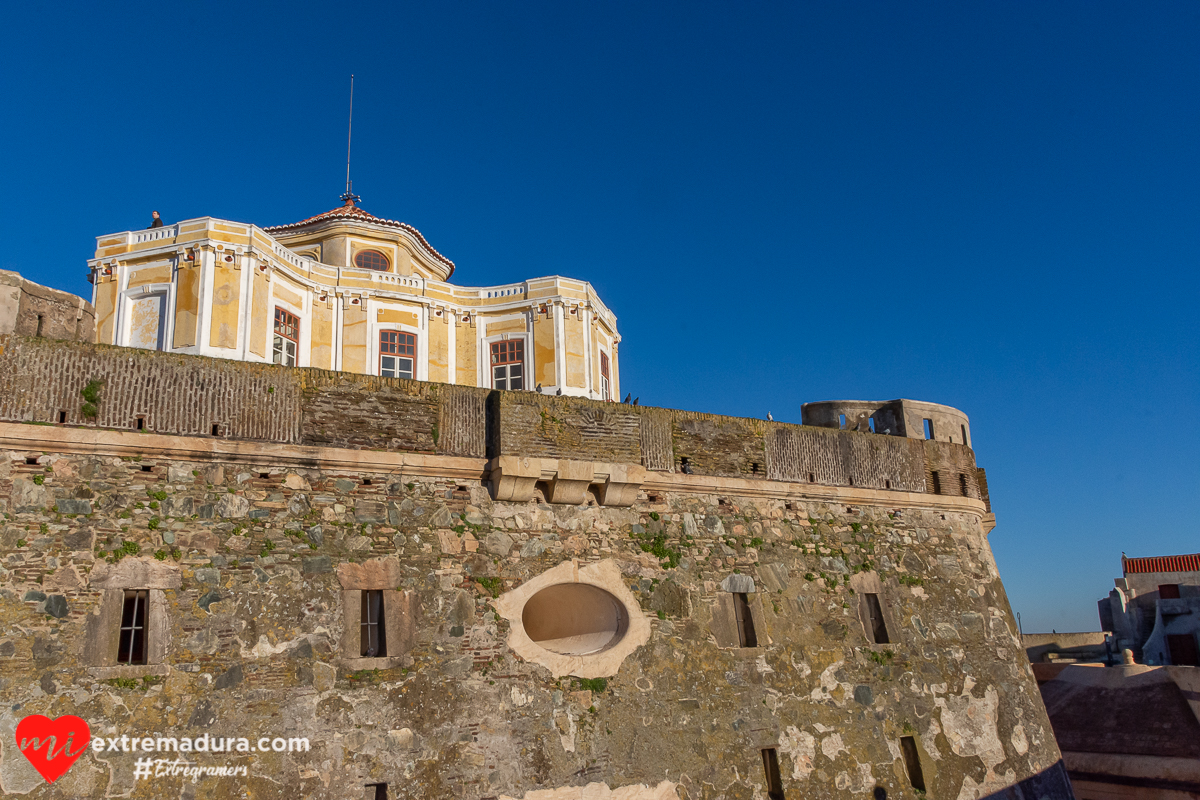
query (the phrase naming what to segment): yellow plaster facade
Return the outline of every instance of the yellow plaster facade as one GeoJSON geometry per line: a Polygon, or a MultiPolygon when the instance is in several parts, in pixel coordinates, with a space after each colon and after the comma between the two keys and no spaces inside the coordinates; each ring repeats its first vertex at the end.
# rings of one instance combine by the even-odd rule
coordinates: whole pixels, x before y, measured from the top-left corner
{"type": "Polygon", "coordinates": [[[606,400],[620,399],[616,319],[588,282],[554,276],[501,286],[463,287],[448,282],[456,267],[409,225],[372,216],[348,200],[344,206],[294,224],[266,228],[206,217],[159,228],[98,236],[95,256],[90,262],[98,342],[258,362],[274,362],[368,374],[392,375],[482,387],[508,386],[606,400]],[[602,359],[610,365],[606,397],[600,367],[602,359]],[[395,355],[407,360],[397,368],[395,355]]]}

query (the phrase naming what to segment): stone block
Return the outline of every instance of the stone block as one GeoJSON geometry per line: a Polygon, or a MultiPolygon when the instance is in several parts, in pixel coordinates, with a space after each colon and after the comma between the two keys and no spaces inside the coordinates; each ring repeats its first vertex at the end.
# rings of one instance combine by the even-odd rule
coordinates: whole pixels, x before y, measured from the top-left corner
{"type": "Polygon", "coordinates": [[[726,577],[720,584],[721,590],[725,592],[736,593],[755,593],[755,585],[752,577],[744,574],[733,574],[726,577]]]}
{"type": "Polygon", "coordinates": [[[89,587],[94,590],[101,589],[123,589],[130,588],[163,589],[177,589],[181,587],[182,581],[179,567],[171,563],[159,561],[150,557],[126,557],[112,564],[98,560],[89,577],[89,587]]]}
{"type": "Polygon", "coordinates": [[[306,492],[311,491],[311,486],[308,480],[301,476],[295,473],[289,473],[284,480],[284,486],[295,491],[302,491],[306,492]]]}
{"type": "Polygon", "coordinates": [[[344,590],[383,589],[399,585],[404,577],[399,559],[392,557],[380,559],[372,559],[359,563],[338,563],[336,570],[339,582],[344,590]]]}
{"type": "Polygon", "coordinates": [[[48,595],[45,604],[45,612],[49,615],[59,619],[67,618],[69,612],[68,601],[64,595],[48,595]]]}
{"type": "Polygon", "coordinates": [[[302,572],[305,574],[311,574],[328,573],[333,571],[332,562],[330,557],[326,555],[322,555],[309,558],[302,559],[302,572]]]}
{"type": "Polygon", "coordinates": [[[79,499],[58,499],[56,502],[57,511],[62,514],[69,515],[84,515],[92,513],[92,505],[89,500],[79,499]]]}
{"type": "Polygon", "coordinates": [[[249,501],[244,497],[234,494],[224,494],[216,504],[215,512],[219,517],[235,519],[246,517],[249,512],[249,501]]]}
{"type": "Polygon", "coordinates": [[[484,541],[484,550],[494,555],[501,557],[506,557],[509,553],[513,545],[513,539],[505,533],[500,531],[491,531],[486,537],[484,541]]]}

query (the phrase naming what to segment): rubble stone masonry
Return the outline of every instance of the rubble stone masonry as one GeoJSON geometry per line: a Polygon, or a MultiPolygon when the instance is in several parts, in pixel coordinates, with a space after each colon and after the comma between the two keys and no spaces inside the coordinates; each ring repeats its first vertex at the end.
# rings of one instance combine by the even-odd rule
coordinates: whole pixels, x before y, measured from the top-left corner
{"type": "MultiPolygon", "coordinates": [[[[979,798],[1022,782],[1026,796],[1070,798],[1059,755],[986,538],[993,522],[973,453],[967,446],[572,399],[239,363],[82,344],[0,337],[0,793],[37,797],[362,798],[383,782],[391,798],[768,798],[764,751],[775,750],[784,797],[979,798]],[[247,777],[134,779],[135,753],[86,753],[57,783],[47,785],[15,747],[14,726],[28,714],[82,716],[95,735],[309,737],[310,752],[193,755],[192,763],[246,765],[247,777]],[[613,641],[597,650],[544,649],[531,596],[579,583],[616,603],[613,641]],[[149,592],[147,665],[121,665],[116,652],[124,590],[149,592]],[[359,648],[361,592],[381,590],[387,653],[364,656],[359,648]],[[914,744],[926,791],[915,789],[905,738],[914,744]],[[943,493],[930,492],[926,476],[937,470],[943,493]],[[868,596],[879,598],[882,622],[873,619],[868,596]],[[747,616],[757,642],[745,647],[747,616]],[[874,643],[880,623],[890,642],[874,643]]],[[[561,603],[538,611],[597,634],[561,603]]]]}

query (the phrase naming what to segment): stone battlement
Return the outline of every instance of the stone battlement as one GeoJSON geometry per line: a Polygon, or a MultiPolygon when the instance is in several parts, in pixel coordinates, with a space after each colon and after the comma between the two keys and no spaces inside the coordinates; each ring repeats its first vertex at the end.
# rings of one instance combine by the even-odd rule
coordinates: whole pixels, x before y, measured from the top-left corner
{"type": "Polygon", "coordinates": [[[984,514],[990,512],[985,473],[975,463],[973,450],[961,443],[865,433],[855,428],[829,428],[553,396],[243,362],[116,347],[0,336],[0,421],[37,423],[226,440],[486,459],[493,492],[504,491],[503,499],[525,502],[539,490],[550,503],[581,503],[591,487],[602,503],[627,506],[650,473],[780,482],[950,496],[981,500],[984,514]],[[89,405],[81,393],[92,385],[97,400],[89,405]]]}

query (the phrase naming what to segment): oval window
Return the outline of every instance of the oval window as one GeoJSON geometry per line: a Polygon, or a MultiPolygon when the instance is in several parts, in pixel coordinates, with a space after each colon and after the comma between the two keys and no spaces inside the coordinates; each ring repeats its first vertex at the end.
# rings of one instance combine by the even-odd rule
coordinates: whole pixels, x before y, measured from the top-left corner
{"type": "Polygon", "coordinates": [[[550,586],[536,593],[525,603],[522,613],[522,625],[527,635],[542,648],[565,655],[585,655],[599,652],[611,647],[621,640],[628,628],[628,616],[621,602],[609,592],[589,584],[570,583],[550,586]]]}
{"type": "Polygon", "coordinates": [[[356,254],[354,260],[356,266],[363,269],[368,269],[380,271],[386,271],[389,267],[389,262],[384,254],[375,250],[364,250],[356,254]]]}

